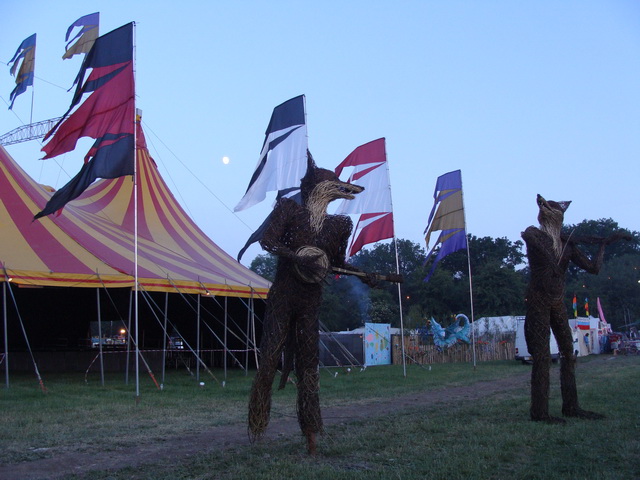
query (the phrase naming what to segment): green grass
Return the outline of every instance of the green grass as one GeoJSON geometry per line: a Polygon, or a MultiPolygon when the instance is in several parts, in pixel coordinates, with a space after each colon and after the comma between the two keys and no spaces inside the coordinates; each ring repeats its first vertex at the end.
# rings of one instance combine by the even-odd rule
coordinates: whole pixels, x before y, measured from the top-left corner
{"type": "MultiPolygon", "coordinates": [[[[317,457],[306,456],[304,441],[299,434],[246,446],[199,454],[196,444],[192,455],[170,465],[160,458],[152,464],[108,472],[93,472],[80,478],[103,479],[249,479],[260,478],[359,479],[420,478],[449,479],[640,479],[640,380],[640,357],[590,357],[579,360],[578,383],[582,406],[608,414],[603,421],[568,420],[565,426],[529,422],[527,379],[516,388],[475,401],[419,404],[370,419],[330,424],[320,441],[317,457]]],[[[163,391],[158,391],[148,377],[143,378],[140,401],[136,404],[133,387],[123,385],[121,376],[109,376],[104,388],[93,378],[85,385],[83,375],[45,376],[46,395],[41,392],[32,376],[12,376],[11,387],[0,392],[0,463],[11,463],[56,455],[60,452],[99,452],[130,447],[137,444],[187,436],[216,425],[243,424],[251,378],[235,370],[229,373],[225,389],[204,375],[205,387],[199,387],[193,378],[181,372],[170,372],[163,391]]],[[[349,373],[322,370],[321,395],[323,407],[352,404],[363,407],[372,399],[392,398],[422,391],[435,392],[448,387],[476,384],[482,389],[481,381],[519,375],[531,368],[512,362],[480,363],[476,369],[464,364],[434,364],[431,370],[410,365],[407,377],[403,379],[401,367],[377,367],[349,373]]],[[[290,386],[283,391],[274,391],[274,416],[295,415],[295,389],[290,386]]],[[[560,398],[556,365],[553,374],[551,412],[560,413],[560,398]]]]}

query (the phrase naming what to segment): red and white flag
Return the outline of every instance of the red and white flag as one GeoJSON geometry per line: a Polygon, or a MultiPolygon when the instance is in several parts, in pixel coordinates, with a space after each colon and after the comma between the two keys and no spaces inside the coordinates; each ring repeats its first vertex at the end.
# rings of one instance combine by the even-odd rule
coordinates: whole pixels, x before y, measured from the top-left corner
{"type": "Polygon", "coordinates": [[[366,189],[352,200],[345,200],[338,207],[336,213],[359,215],[347,251],[347,258],[353,256],[365,245],[394,237],[393,218],[390,185],[387,166],[385,140],[383,137],[358,147],[336,167],[335,172],[338,177],[346,167],[355,167],[347,181],[362,186],[366,189]]]}

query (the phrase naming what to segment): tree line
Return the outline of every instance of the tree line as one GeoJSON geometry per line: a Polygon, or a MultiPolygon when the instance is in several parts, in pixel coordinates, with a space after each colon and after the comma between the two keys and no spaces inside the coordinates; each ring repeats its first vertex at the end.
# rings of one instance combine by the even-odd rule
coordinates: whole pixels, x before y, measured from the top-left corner
{"type": "MultiPolygon", "coordinates": [[[[398,267],[404,279],[399,292],[395,284],[382,282],[372,290],[352,275],[327,276],[320,319],[327,330],[336,331],[357,328],[366,322],[389,323],[394,327],[400,327],[400,308],[402,308],[405,329],[422,327],[431,316],[446,326],[456,314],[463,313],[471,319],[471,303],[469,275],[471,270],[474,317],[525,315],[525,294],[529,276],[525,245],[521,240],[513,241],[506,238],[478,237],[468,234],[469,260],[466,251],[459,251],[445,257],[437,266],[433,275],[428,282],[424,282],[437,252],[425,263],[427,253],[423,247],[406,239],[397,239],[398,267]]],[[[578,316],[586,316],[585,306],[593,317],[598,315],[596,301],[599,296],[607,322],[612,324],[615,330],[623,331],[640,318],[640,233],[623,229],[613,219],[583,220],[575,225],[563,226],[563,235],[576,238],[590,236],[606,236],[621,230],[631,234],[632,240],[608,245],[600,275],[592,275],[571,266],[567,274],[565,301],[569,316],[573,317],[573,297],[577,299],[578,316]]],[[[383,242],[362,250],[348,260],[364,272],[384,274],[396,272],[396,249],[393,242],[383,242]]],[[[275,273],[276,258],[269,254],[261,254],[252,261],[250,269],[271,281],[275,273]]],[[[591,257],[597,251],[598,245],[581,245],[582,249],[591,257]]]]}

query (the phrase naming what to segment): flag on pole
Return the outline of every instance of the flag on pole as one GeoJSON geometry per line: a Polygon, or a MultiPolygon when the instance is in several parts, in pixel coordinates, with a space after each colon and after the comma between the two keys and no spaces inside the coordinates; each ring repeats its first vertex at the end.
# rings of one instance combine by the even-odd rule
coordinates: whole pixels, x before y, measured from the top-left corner
{"type": "Polygon", "coordinates": [[[304,94],[289,100],[275,107],[265,134],[265,138],[259,160],[244,196],[236,206],[233,211],[240,211],[250,207],[264,200],[268,191],[280,191],[299,187],[301,179],[305,175],[307,166],[307,152],[308,146],[305,113],[305,99],[304,94]]]}
{"type": "Polygon", "coordinates": [[[79,138],[88,137],[97,139],[85,157],[85,163],[80,172],[67,184],[55,193],[42,211],[35,215],[34,219],[53,213],[78,196],[97,178],[114,178],[125,175],[132,175],[134,171],[134,112],[133,37],[133,22],[98,38],[84,60],[76,81],[78,85],[69,109],[62,118],[44,137],[51,140],[41,149],[46,153],[44,160],[73,150],[79,138]],[[86,100],[70,115],[71,110],[79,103],[84,93],[90,93],[86,100]],[[84,83],[84,77],[88,69],[93,69],[84,83]]]}
{"type": "Polygon", "coordinates": [[[602,333],[611,333],[612,331],[610,324],[606,321],[599,297],[597,297],[597,304],[599,320],[600,320],[602,329],[602,333]]]}
{"type": "Polygon", "coordinates": [[[585,311],[586,316],[589,317],[589,309],[588,298],[585,297],[585,301],[584,305],[585,311]]]}
{"type": "Polygon", "coordinates": [[[390,184],[388,175],[385,138],[380,138],[358,147],[341,162],[335,169],[336,176],[340,176],[343,170],[348,167],[355,167],[347,181],[365,187],[364,191],[351,200],[345,200],[337,207],[336,214],[359,214],[347,251],[347,257],[353,256],[365,245],[394,237],[394,231],[390,184]]]}
{"type": "Polygon", "coordinates": [[[94,43],[99,36],[99,11],[82,17],[75,21],[72,25],[68,27],[65,38],[66,43],[63,59],[68,59],[77,54],[88,53],[91,49],[94,43]],[[75,27],[82,27],[70,41],[69,38],[75,27]],[[70,45],[77,39],[76,43],[70,47],[70,45]]]}
{"type": "Polygon", "coordinates": [[[427,227],[425,231],[425,240],[428,249],[431,235],[435,231],[441,232],[437,240],[427,256],[427,262],[438,245],[440,248],[429,273],[424,281],[429,281],[438,263],[446,256],[459,250],[467,248],[467,243],[464,212],[463,205],[461,171],[457,170],[438,177],[434,194],[434,205],[430,214],[427,227]]]}
{"type": "Polygon", "coordinates": [[[10,104],[9,109],[12,109],[16,97],[25,92],[28,86],[33,86],[35,63],[36,37],[35,33],[24,40],[20,45],[12,58],[8,63],[10,66],[10,74],[16,77],[15,81],[16,86],[10,95],[10,104]],[[18,65],[20,65],[17,75],[16,72],[18,65]]]}
{"type": "Polygon", "coordinates": [[[576,294],[574,294],[573,299],[573,305],[574,318],[577,318],[578,315],[577,300],[576,294]]]}

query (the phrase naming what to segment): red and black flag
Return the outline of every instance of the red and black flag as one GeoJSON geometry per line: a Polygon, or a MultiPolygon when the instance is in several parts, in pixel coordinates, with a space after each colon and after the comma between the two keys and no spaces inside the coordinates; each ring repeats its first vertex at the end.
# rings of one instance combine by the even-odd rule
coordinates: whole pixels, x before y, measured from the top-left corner
{"type": "Polygon", "coordinates": [[[43,210],[35,215],[34,219],[54,213],[82,194],[86,188],[98,178],[113,178],[134,174],[134,132],[135,118],[133,58],[133,22],[99,37],[85,58],[79,73],[74,83],[77,87],[69,110],[44,138],[51,140],[41,149],[46,153],[44,160],[74,150],[79,137],[89,137],[97,139],[85,157],[85,163],[80,171],[72,180],[53,195],[43,210]],[[80,103],[84,94],[90,94],[84,102],[70,115],[71,110],[80,103]],[[84,79],[90,69],[88,77],[84,79]]]}

